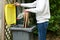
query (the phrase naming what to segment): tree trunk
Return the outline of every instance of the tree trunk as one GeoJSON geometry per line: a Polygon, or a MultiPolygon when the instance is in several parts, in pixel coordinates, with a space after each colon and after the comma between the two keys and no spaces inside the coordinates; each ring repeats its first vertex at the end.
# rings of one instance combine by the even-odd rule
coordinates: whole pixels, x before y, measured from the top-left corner
{"type": "Polygon", "coordinates": [[[0,0],[0,40],[4,40],[4,0],[0,0]]]}

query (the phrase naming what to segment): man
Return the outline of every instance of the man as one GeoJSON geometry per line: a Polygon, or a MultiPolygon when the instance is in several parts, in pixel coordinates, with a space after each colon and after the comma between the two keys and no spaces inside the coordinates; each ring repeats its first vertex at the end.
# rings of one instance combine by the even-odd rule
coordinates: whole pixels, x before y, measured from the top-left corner
{"type": "Polygon", "coordinates": [[[29,7],[29,9],[25,9],[24,12],[27,13],[25,12],[29,13],[28,12],[36,13],[37,26],[38,30],[38,40],[46,40],[46,35],[48,24],[49,18],[50,20],[50,15],[49,4],[49,0],[37,0],[32,3],[20,3],[22,4],[18,3],[15,3],[16,6],[29,7]]]}

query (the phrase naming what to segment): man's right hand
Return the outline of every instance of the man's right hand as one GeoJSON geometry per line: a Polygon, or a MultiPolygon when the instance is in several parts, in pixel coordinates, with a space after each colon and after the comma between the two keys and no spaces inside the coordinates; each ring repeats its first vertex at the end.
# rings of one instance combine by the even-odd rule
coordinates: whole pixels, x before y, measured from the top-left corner
{"type": "Polygon", "coordinates": [[[17,2],[13,4],[16,6],[20,6],[20,3],[17,2]]]}

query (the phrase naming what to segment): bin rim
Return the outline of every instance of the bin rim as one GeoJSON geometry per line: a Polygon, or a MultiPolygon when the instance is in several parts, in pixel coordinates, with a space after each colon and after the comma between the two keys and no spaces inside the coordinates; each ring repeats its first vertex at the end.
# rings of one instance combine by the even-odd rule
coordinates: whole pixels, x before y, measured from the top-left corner
{"type": "Polygon", "coordinates": [[[21,31],[32,32],[35,28],[37,26],[34,26],[30,28],[26,28],[16,27],[10,27],[10,30],[13,31],[21,31]]]}

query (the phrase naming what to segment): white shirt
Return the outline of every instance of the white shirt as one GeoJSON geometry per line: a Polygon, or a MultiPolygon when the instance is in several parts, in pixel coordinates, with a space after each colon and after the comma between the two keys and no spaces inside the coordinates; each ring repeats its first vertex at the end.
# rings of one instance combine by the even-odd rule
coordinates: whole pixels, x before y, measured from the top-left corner
{"type": "Polygon", "coordinates": [[[41,23],[44,22],[49,21],[50,17],[50,13],[49,4],[49,0],[37,0],[32,3],[21,3],[21,6],[25,7],[29,7],[31,9],[27,9],[25,10],[31,12],[36,13],[36,17],[37,23],[41,23]]]}

